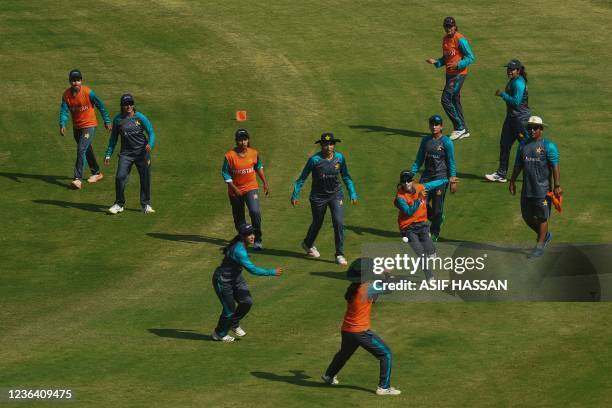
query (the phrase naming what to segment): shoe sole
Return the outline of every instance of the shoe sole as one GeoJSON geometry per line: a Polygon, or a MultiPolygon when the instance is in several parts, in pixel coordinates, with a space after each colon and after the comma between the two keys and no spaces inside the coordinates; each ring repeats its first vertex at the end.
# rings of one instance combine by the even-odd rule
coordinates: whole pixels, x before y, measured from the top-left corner
{"type": "Polygon", "coordinates": [[[462,139],[470,137],[470,133],[467,133],[458,137],[459,140],[462,139]]]}
{"type": "Polygon", "coordinates": [[[120,209],[122,210],[119,210],[115,212],[109,210],[108,213],[114,215],[121,213],[125,210],[124,209],[120,209]]]}
{"type": "Polygon", "coordinates": [[[95,183],[100,181],[104,178],[102,177],[98,178],[94,179],[96,180],[92,180],[88,179],[87,182],[90,183],[95,183]]]}

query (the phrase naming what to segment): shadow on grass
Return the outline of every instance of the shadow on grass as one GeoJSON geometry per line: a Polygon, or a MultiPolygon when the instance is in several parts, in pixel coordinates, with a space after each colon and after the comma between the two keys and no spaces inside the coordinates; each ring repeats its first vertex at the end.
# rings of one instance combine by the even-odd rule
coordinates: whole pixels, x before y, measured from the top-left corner
{"type": "Polygon", "coordinates": [[[335,262],[331,260],[318,258],[314,258],[308,257],[305,253],[286,250],[280,249],[265,248],[261,251],[258,251],[259,254],[266,255],[297,258],[300,259],[305,259],[318,262],[329,263],[335,264],[335,262]]]}
{"type": "Polygon", "coordinates": [[[325,277],[328,278],[341,280],[346,281],[348,282],[346,272],[344,271],[333,272],[329,271],[331,272],[310,272],[310,275],[317,276],[325,277]]]}
{"type": "Polygon", "coordinates": [[[154,238],[167,240],[179,242],[192,243],[197,243],[202,242],[220,246],[224,246],[230,243],[226,240],[221,238],[211,237],[194,234],[179,234],[157,233],[147,233],[147,235],[154,238]]]}
{"type": "Polygon", "coordinates": [[[421,138],[430,132],[419,132],[411,130],[402,129],[390,128],[384,126],[376,125],[349,125],[349,128],[354,129],[358,129],[362,130],[366,133],[375,133],[377,132],[384,133],[388,136],[395,135],[399,135],[409,137],[421,138]]]}
{"type": "Polygon", "coordinates": [[[72,178],[63,176],[47,175],[28,174],[22,173],[16,173],[0,172],[0,176],[5,177],[21,184],[22,180],[20,179],[33,179],[40,180],[47,183],[67,188],[70,188],[70,183],[68,182],[65,183],[60,180],[68,180],[72,181],[72,178]]]}
{"type": "MultiPolygon", "coordinates": [[[[95,212],[107,213],[109,206],[90,203],[79,203],[71,202],[56,200],[32,200],[32,202],[39,204],[52,205],[57,206],[63,208],[71,209],[72,208],[86,211],[95,212]]],[[[140,210],[134,209],[130,209],[126,208],[125,211],[140,212],[140,210]]]]}
{"type": "Polygon", "coordinates": [[[333,386],[326,384],[320,380],[311,380],[312,377],[305,374],[303,370],[290,370],[291,375],[279,375],[274,373],[262,372],[258,371],[250,372],[253,376],[270,381],[277,381],[304,387],[324,388],[333,389],[350,389],[372,393],[373,390],[357,386],[340,384],[333,386]]]}
{"type": "Polygon", "coordinates": [[[365,234],[381,236],[381,237],[398,238],[398,240],[400,236],[399,232],[382,230],[374,228],[348,225],[345,225],[344,228],[354,232],[359,235],[363,235],[365,234]]]}
{"type": "Polygon", "coordinates": [[[154,328],[147,331],[160,337],[173,338],[185,340],[213,341],[211,335],[206,335],[194,332],[193,330],[175,329],[164,329],[154,328]]]}

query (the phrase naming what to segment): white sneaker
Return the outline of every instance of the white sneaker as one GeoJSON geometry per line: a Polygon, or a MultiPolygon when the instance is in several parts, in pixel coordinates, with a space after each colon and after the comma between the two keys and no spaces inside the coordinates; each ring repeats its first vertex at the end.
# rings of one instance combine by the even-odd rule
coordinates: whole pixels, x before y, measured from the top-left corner
{"type": "Polygon", "coordinates": [[[256,250],[261,250],[263,249],[263,245],[262,241],[255,241],[253,245],[253,249],[256,250]]]}
{"type": "Polygon", "coordinates": [[[316,247],[314,247],[308,248],[304,241],[303,243],[302,241],[302,247],[308,256],[315,258],[319,258],[320,256],[320,254],[316,247]]]}
{"type": "Polygon", "coordinates": [[[235,339],[235,338],[229,335],[226,335],[222,337],[217,334],[216,331],[213,331],[212,335],[212,339],[215,341],[229,342],[233,342],[235,339]]]}
{"type": "Polygon", "coordinates": [[[454,130],[451,134],[449,138],[451,139],[449,140],[455,140],[459,139],[461,135],[465,132],[465,129],[461,130],[454,130]]]}
{"type": "Polygon", "coordinates": [[[487,180],[495,182],[495,181],[503,183],[504,183],[508,180],[506,178],[501,176],[496,172],[491,174],[486,174],[485,177],[487,180]]]}
{"type": "Polygon", "coordinates": [[[143,213],[148,214],[155,213],[155,210],[149,205],[147,205],[142,208],[143,213]]]}
{"type": "Polygon", "coordinates": [[[345,257],[341,255],[337,255],[339,256],[336,256],[336,263],[340,265],[347,265],[347,261],[345,257]]]}
{"type": "Polygon", "coordinates": [[[104,177],[102,173],[97,173],[99,174],[92,175],[87,179],[88,183],[95,183],[103,179],[104,177]]]}
{"type": "Polygon", "coordinates": [[[77,179],[76,179],[71,182],[70,187],[73,189],[78,190],[82,188],[82,184],[81,180],[77,179]]]}
{"type": "Polygon", "coordinates": [[[467,138],[471,135],[470,134],[467,130],[464,130],[462,134],[459,136],[459,140],[466,138],[467,138]]]}
{"type": "Polygon", "coordinates": [[[112,214],[116,214],[120,213],[124,211],[124,207],[117,204],[114,204],[113,206],[108,209],[108,212],[112,214]]]}
{"type": "Polygon", "coordinates": [[[246,336],[247,333],[240,327],[239,326],[235,328],[233,328],[231,329],[237,337],[242,337],[246,336]]]}
{"type": "Polygon", "coordinates": [[[401,394],[401,391],[392,387],[386,388],[377,387],[376,394],[379,395],[397,395],[401,394]]]}
{"type": "Polygon", "coordinates": [[[321,376],[321,378],[326,384],[331,385],[338,385],[339,383],[337,376],[331,377],[325,374],[321,376]]]}

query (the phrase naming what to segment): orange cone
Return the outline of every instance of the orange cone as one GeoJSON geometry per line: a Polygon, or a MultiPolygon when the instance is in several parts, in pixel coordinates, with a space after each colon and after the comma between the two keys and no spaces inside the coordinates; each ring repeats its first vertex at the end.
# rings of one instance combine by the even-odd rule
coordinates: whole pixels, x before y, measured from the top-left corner
{"type": "Polygon", "coordinates": [[[247,120],[247,111],[237,111],[236,114],[236,121],[242,122],[247,120]]]}

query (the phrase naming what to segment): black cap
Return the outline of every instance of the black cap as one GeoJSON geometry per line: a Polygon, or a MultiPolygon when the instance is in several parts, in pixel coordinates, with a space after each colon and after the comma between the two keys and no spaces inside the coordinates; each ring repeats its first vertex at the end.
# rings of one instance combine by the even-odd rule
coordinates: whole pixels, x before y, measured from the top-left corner
{"type": "Polygon", "coordinates": [[[247,129],[241,128],[239,129],[237,129],[235,133],[235,138],[236,140],[245,139],[243,138],[249,139],[250,137],[250,135],[247,129]]]}
{"type": "Polygon", "coordinates": [[[242,224],[238,227],[238,231],[241,236],[246,236],[250,235],[254,233],[254,228],[251,224],[245,223],[243,224],[242,224]]]}
{"type": "Polygon", "coordinates": [[[445,27],[451,27],[456,26],[456,22],[454,17],[450,16],[444,18],[443,25],[445,27]]]}
{"type": "Polygon", "coordinates": [[[82,80],[82,75],[81,71],[77,69],[74,69],[70,71],[69,76],[69,81],[76,79],[82,80]]]}
{"type": "Polygon", "coordinates": [[[134,99],[132,95],[130,94],[123,94],[120,99],[120,106],[134,105],[134,99]]]}
{"type": "Polygon", "coordinates": [[[400,183],[412,182],[414,178],[414,174],[412,171],[408,170],[403,170],[400,174],[400,183]]]}
{"type": "Polygon", "coordinates": [[[373,278],[374,260],[369,257],[363,257],[359,258],[352,262],[347,271],[347,279],[354,282],[365,281],[371,280],[373,278]]]}
{"type": "Polygon", "coordinates": [[[321,135],[320,140],[319,140],[315,142],[315,144],[330,143],[334,143],[341,142],[341,140],[334,137],[333,133],[329,132],[325,132],[321,135]]]}
{"type": "Polygon", "coordinates": [[[512,60],[508,62],[505,66],[506,67],[513,70],[516,69],[521,69],[522,67],[522,63],[517,59],[512,59],[512,60]]]}
{"type": "Polygon", "coordinates": [[[429,118],[429,123],[432,124],[443,124],[443,120],[441,116],[437,114],[433,115],[429,118]]]}

